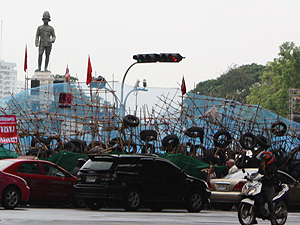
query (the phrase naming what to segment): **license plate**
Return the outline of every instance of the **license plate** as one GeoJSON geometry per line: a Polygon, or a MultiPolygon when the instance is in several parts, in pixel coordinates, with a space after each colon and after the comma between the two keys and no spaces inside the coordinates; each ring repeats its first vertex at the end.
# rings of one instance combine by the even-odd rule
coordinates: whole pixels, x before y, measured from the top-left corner
{"type": "Polygon", "coordinates": [[[86,181],[87,182],[95,182],[96,180],[96,176],[87,176],[86,181]]]}
{"type": "Polygon", "coordinates": [[[226,191],[227,189],[227,185],[218,185],[217,190],[220,191],[226,191]]]}

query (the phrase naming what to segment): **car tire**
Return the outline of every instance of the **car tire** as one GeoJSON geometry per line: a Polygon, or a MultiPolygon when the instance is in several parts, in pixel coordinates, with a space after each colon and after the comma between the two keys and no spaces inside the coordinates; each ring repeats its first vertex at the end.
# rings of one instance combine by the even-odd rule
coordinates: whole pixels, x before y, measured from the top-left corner
{"type": "Polygon", "coordinates": [[[138,188],[130,188],[126,193],[124,197],[124,207],[126,211],[138,211],[140,209],[141,205],[142,198],[141,193],[138,188]]]}
{"type": "Polygon", "coordinates": [[[76,149],[75,145],[71,142],[66,142],[68,143],[64,143],[63,146],[62,150],[65,150],[71,152],[75,152],[76,150],[76,149]]]}
{"type": "Polygon", "coordinates": [[[203,209],[204,205],[204,203],[203,198],[200,191],[196,189],[194,189],[189,193],[187,197],[186,208],[188,211],[189,212],[199,212],[203,209]]]}
{"type": "Polygon", "coordinates": [[[199,137],[202,144],[203,140],[204,132],[204,129],[200,127],[191,127],[187,129],[185,133],[188,137],[195,138],[199,137]]]}
{"type": "Polygon", "coordinates": [[[157,204],[153,203],[154,204],[151,204],[149,208],[152,210],[150,211],[157,212],[161,212],[163,210],[163,206],[161,204],[157,204]]]}
{"type": "Polygon", "coordinates": [[[250,132],[245,132],[247,133],[242,134],[239,141],[241,145],[244,149],[253,150],[257,143],[257,139],[255,135],[250,132]]]}
{"type": "Polygon", "coordinates": [[[73,206],[76,208],[85,208],[87,205],[85,200],[81,199],[74,198],[73,201],[73,206]]]}
{"type": "Polygon", "coordinates": [[[172,134],[171,135],[167,135],[167,136],[163,138],[162,142],[162,146],[165,148],[173,148],[178,146],[179,144],[179,139],[176,135],[172,134]]]}
{"type": "Polygon", "coordinates": [[[140,136],[143,141],[148,142],[153,141],[157,139],[157,132],[154,130],[143,130],[142,132],[141,130],[140,136]]]}
{"type": "Polygon", "coordinates": [[[133,115],[125,115],[127,116],[123,117],[123,121],[124,125],[126,125],[132,127],[137,127],[139,124],[139,118],[133,115]]]}
{"type": "Polygon", "coordinates": [[[257,143],[260,147],[264,149],[269,149],[267,148],[271,147],[271,143],[270,139],[269,139],[262,135],[258,135],[256,136],[257,138],[257,143]]]}
{"type": "Polygon", "coordinates": [[[232,140],[231,136],[229,132],[225,130],[219,130],[213,137],[214,145],[217,147],[222,148],[226,148],[232,141],[232,140]]]}
{"type": "Polygon", "coordinates": [[[18,204],[20,200],[20,194],[16,187],[9,186],[4,190],[2,194],[2,198],[1,205],[6,209],[14,209],[18,204]]]}
{"type": "Polygon", "coordinates": [[[286,133],[287,129],[287,125],[284,122],[280,121],[276,121],[272,123],[271,128],[271,133],[275,135],[276,136],[282,136],[286,133]]]}
{"type": "Polygon", "coordinates": [[[90,201],[86,202],[87,207],[92,210],[98,210],[104,206],[104,203],[99,201],[90,201]]]}

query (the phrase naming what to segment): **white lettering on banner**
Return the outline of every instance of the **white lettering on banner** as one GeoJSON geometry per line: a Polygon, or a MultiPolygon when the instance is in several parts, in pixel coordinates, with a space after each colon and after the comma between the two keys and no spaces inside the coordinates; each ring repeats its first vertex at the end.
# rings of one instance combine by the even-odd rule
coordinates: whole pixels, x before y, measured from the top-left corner
{"type": "Polygon", "coordinates": [[[13,121],[14,123],[15,119],[14,117],[0,117],[0,121],[5,121],[6,122],[13,121]]]}
{"type": "Polygon", "coordinates": [[[1,133],[14,133],[15,131],[15,126],[0,126],[0,129],[1,133]]]}
{"type": "Polygon", "coordinates": [[[0,137],[0,143],[18,143],[18,141],[17,137],[0,137]]]}

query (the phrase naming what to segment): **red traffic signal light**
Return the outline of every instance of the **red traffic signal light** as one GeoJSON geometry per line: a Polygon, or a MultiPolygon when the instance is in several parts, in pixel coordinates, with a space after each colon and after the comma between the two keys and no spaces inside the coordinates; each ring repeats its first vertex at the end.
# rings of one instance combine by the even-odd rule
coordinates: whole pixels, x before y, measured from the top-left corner
{"type": "Polygon", "coordinates": [[[178,53],[162,53],[160,54],[160,58],[159,62],[179,62],[185,57],[183,57],[178,53]]]}
{"type": "Polygon", "coordinates": [[[161,62],[179,62],[185,57],[183,57],[178,53],[163,53],[159,54],[138,54],[133,56],[133,59],[137,60],[138,63],[144,63],[161,62]]]}
{"type": "Polygon", "coordinates": [[[137,54],[139,55],[134,55],[133,58],[134,59],[138,61],[138,63],[148,63],[155,62],[159,61],[160,57],[158,54],[137,54]]]}

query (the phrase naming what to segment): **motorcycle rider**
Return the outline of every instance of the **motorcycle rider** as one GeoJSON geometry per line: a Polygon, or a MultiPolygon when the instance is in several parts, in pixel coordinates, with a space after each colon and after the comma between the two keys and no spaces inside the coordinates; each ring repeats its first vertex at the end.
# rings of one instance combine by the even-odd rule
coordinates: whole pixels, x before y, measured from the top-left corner
{"type": "Polygon", "coordinates": [[[263,196],[267,203],[269,208],[271,224],[276,225],[277,223],[275,219],[275,214],[273,202],[272,200],[275,195],[276,190],[278,190],[279,184],[278,173],[276,165],[272,162],[274,162],[274,157],[272,152],[268,151],[265,151],[261,156],[261,162],[260,167],[258,171],[260,174],[264,175],[262,182],[262,192],[263,196]]]}

